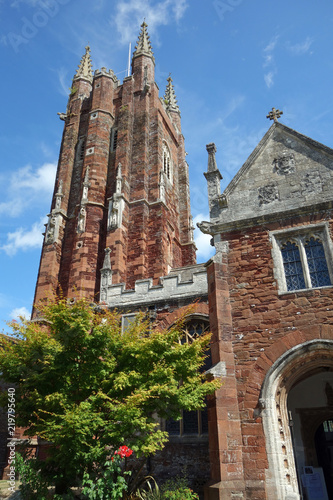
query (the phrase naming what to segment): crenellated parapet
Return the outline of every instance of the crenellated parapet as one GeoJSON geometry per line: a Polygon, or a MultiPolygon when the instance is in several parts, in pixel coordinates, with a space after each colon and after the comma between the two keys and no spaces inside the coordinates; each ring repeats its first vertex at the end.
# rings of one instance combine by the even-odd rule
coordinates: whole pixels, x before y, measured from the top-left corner
{"type": "Polygon", "coordinates": [[[151,305],[158,302],[178,300],[183,298],[192,299],[200,298],[208,293],[208,286],[206,269],[203,264],[194,266],[190,266],[180,269],[172,270],[168,276],[161,277],[158,285],[154,285],[152,279],[137,280],[133,289],[126,289],[125,283],[115,284],[108,284],[108,278],[111,272],[111,267],[108,260],[101,270],[102,275],[101,288],[101,302],[113,308],[140,305],[151,305]]]}

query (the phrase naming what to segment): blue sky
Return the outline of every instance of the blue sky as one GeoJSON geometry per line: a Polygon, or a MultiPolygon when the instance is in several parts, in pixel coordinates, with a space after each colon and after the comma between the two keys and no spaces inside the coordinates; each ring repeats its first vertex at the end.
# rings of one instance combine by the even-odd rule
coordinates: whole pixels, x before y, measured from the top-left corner
{"type": "MultiPolygon", "coordinates": [[[[333,148],[332,126],[333,36],[333,4],[327,1],[294,0],[274,2],[270,0],[117,0],[0,0],[0,47],[2,55],[2,78],[0,83],[2,100],[2,125],[0,131],[0,329],[5,328],[5,322],[21,313],[28,313],[31,309],[39,263],[43,226],[50,208],[53,185],[63,126],[56,112],[65,112],[69,87],[86,44],[90,44],[94,70],[104,66],[113,69],[121,81],[126,76],[129,42],[134,47],[142,21],[146,19],[156,62],[156,80],[163,96],[167,77],[171,71],[182,116],[182,124],[190,168],[192,213],[196,221],[209,219],[206,184],[203,174],[207,165],[206,143],[216,143],[218,165],[223,176],[222,189],[226,186],[270,126],[266,116],[273,106],[283,110],[281,122],[333,148]]],[[[213,250],[209,244],[209,237],[197,234],[198,261],[207,261],[213,250]]]]}

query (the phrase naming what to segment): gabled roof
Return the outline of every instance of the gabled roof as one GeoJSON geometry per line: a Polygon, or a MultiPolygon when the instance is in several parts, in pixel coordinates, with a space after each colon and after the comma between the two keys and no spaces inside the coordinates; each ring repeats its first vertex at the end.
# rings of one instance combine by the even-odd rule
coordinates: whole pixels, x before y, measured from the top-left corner
{"type": "Polygon", "coordinates": [[[285,125],[280,122],[274,122],[258,144],[234,177],[225,189],[223,193],[227,196],[235,189],[241,177],[248,171],[255,160],[258,157],[265,147],[269,140],[274,134],[276,130],[280,130],[285,133],[293,136],[300,141],[305,143],[311,148],[319,150],[328,155],[333,157],[333,149],[326,146],[321,143],[310,138],[285,125]]]}
{"type": "Polygon", "coordinates": [[[215,184],[219,181],[216,170],[214,180],[207,180],[211,187],[211,191],[209,195],[211,221],[200,225],[201,230],[211,234],[236,228],[247,227],[272,221],[276,221],[296,216],[321,212],[333,206],[333,149],[326,146],[278,122],[274,122],[267,132],[222,194],[217,196],[215,184]]]}

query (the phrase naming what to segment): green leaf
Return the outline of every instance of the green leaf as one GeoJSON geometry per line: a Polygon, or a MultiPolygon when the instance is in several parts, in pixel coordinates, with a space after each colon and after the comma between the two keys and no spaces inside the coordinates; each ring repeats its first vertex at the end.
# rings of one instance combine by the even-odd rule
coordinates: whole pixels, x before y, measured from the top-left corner
{"type": "MultiPolygon", "coordinates": [[[[24,322],[13,324],[14,340],[4,341],[0,353],[0,369],[4,381],[16,386],[16,424],[26,428],[26,436],[38,436],[49,443],[48,456],[45,462],[38,464],[41,476],[47,481],[68,489],[86,476],[99,470],[106,471],[105,464],[113,450],[125,444],[134,450],[138,457],[152,455],[163,448],[168,439],[168,434],[160,429],[158,422],[161,418],[179,418],[182,409],[193,410],[203,407],[206,395],[213,393],[219,386],[221,382],[207,380],[200,374],[210,337],[206,335],[190,344],[180,343],[182,336],[182,319],[170,330],[153,329],[140,315],[122,335],[120,317],[116,312],[94,310],[85,300],[77,300],[69,306],[64,298],[42,305],[40,313],[44,322],[24,322]]],[[[1,404],[7,404],[6,396],[3,392],[1,404]]],[[[119,479],[119,487],[123,482],[119,479]]]]}

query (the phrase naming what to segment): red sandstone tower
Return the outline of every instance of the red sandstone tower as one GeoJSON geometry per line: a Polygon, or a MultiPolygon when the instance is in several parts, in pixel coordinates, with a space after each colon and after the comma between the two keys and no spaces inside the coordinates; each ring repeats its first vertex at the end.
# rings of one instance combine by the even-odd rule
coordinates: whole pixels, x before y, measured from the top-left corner
{"type": "Polygon", "coordinates": [[[171,269],[195,264],[195,248],[190,211],[188,166],[185,160],[184,139],[181,130],[180,112],[177,103],[171,78],[169,77],[164,98],[159,97],[154,77],[155,62],[146,26],[143,22],[132,60],[132,74],[120,84],[112,70],[101,69],[92,74],[90,52],[88,46],[75,75],[66,113],[59,115],[65,123],[53,198],[43,246],[35,297],[35,303],[60,286],[66,297],[77,295],[103,301],[101,279],[107,284],[125,283],[127,288],[132,288],[137,280],[151,278],[154,284],[171,269]]]}

